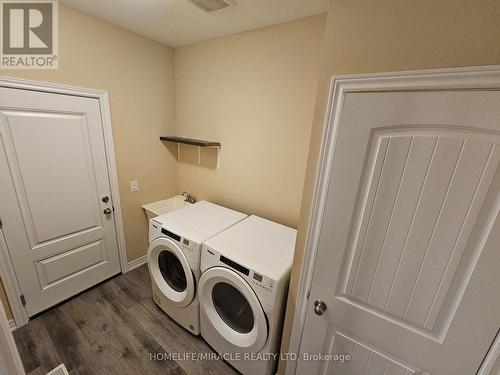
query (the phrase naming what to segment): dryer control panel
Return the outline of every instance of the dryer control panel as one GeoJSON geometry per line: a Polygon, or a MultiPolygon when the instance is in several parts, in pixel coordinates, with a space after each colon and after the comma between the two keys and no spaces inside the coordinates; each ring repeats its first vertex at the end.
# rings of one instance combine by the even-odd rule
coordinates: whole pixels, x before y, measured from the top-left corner
{"type": "Polygon", "coordinates": [[[219,253],[215,250],[205,245],[204,244],[202,252],[202,258],[203,270],[216,266],[221,266],[223,265],[235,271],[249,283],[256,292],[272,295],[275,291],[275,281],[268,277],[251,269],[246,266],[231,259],[219,253]]]}
{"type": "Polygon", "coordinates": [[[272,293],[274,288],[274,283],[272,279],[263,276],[259,274],[254,271],[253,270],[251,276],[250,274],[251,279],[248,281],[253,285],[264,290],[272,293]]]}

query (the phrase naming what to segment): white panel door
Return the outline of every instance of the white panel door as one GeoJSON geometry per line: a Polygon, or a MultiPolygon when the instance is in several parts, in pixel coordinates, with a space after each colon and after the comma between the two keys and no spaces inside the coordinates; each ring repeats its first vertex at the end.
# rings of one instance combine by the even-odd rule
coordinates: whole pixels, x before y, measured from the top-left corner
{"type": "Polygon", "coordinates": [[[339,125],[330,177],[301,348],[302,353],[350,354],[351,361],[299,362],[296,374],[373,375],[407,375],[411,374],[454,375],[474,375],[500,326],[500,167],[500,92],[483,90],[439,91],[353,92],[345,94],[339,125]],[[315,300],[323,300],[327,309],[319,316],[313,309],[315,300]]]}
{"type": "Polygon", "coordinates": [[[0,88],[0,217],[3,223],[2,230],[21,290],[25,297],[28,315],[33,315],[119,272],[120,268],[116,234],[99,103],[98,99],[6,88],[0,88]]]}

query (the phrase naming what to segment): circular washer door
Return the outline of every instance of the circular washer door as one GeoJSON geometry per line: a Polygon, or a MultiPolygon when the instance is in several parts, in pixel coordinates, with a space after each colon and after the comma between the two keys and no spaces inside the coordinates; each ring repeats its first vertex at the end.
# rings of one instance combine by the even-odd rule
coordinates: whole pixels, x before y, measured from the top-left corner
{"type": "Polygon", "coordinates": [[[179,246],[171,240],[166,238],[157,238],[150,243],[148,250],[148,265],[151,276],[153,280],[165,297],[169,299],[174,306],[179,307],[184,307],[190,304],[194,297],[195,293],[195,281],[190,267],[186,257],[179,246]]]}
{"type": "MultiPolygon", "coordinates": [[[[241,348],[251,352],[259,352],[267,341],[268,329],[266,318],[261,305],[255,293],[248,283],[234,271],[223,267],[215,267],[203,272],[199,282],[199,293],[200,303],[210,323],[215,329],[229,344],[227,351],[241,348]]],[[[222,347],[217,349],[224,351],[222,347]]]]}

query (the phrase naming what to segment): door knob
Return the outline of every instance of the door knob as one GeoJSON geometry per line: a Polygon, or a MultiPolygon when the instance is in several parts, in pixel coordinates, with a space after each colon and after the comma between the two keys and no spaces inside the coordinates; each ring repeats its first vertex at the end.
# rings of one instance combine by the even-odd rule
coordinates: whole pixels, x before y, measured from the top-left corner
{"type": "Polygon", "coordinates": [[[105,208],[107,209],[104,209],[103,213],[107,215],[110,215],[112,212],[110,208],[105,208]]]}
{"type": "Polygon", "coordinates": [[[106,203],[109,201],[109,197],[108,196],[104,196],[102,199],[103,202],[106,203]]]}
{"type": "Polygon", "coordinates": [[[321,300],[316,300],[314,303],[314,310],[315,314],[319,315],[319,316],[323,315],[324,312],[327,308],[326,304],[321,300]]]}

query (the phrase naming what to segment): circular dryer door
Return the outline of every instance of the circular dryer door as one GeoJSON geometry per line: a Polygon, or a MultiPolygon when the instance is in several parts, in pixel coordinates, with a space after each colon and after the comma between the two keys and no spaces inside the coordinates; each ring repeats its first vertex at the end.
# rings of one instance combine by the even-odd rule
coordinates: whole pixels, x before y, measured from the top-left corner
{"type": "MultiPolygon", "coordinates": [[[[224,340],[228,342],[227,352],[240,348],[250,352],[259,352],[266,342],[268,334],[268,327],[264,312],[256,294],[247,282],[235,272],[227,268],[221,267],[215,267],[203,272],[199,282],[199,294],[200,302],[210,323],[224,340]]],[[[224,348],[218,348],[219,351],[224,351],[224,348]]]]}
{"type": "Polygon", "coordinates": [[[148,265],[153,282],[156,284],[165,297],[169,299],[174,306],[179,307],[184,307],[190,304],[194,297],[195,293],[195,283],[193,275],[187,259],[179,246],[171,240],[166,238],[157,238],[150,243],[148,250],[148,265]]]}

